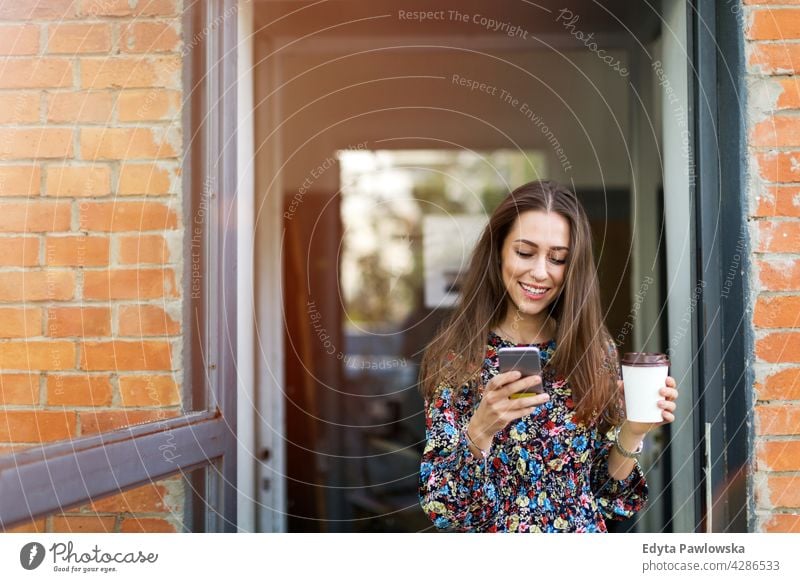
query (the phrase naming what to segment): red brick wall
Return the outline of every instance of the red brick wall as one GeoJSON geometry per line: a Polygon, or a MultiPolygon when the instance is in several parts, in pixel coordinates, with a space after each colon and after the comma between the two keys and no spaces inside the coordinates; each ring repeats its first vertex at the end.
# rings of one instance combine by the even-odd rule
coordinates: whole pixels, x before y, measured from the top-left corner
{"type": "Polygon", "coordinates": [[[744,12],[747,64],[750,180],[749,185],[751,235],[755,254],[751,261],[752,295],[754,299],[753,324],[755,336],[755,446],[754,481],[757,531],[800,532],[800,77],[800,0],[745,0],[744,12]]]}
{"type": "MultiPolygon", "coordinates": [[[[180,381],[182,233],[180,187],[182,68],[181,0],[0,0],[0,291],[0,453],[180,414],[180,381]]],[[[183,499],[182,480],[173,478],[19,527],[24,531],[173,531],[180,528],[183,499]]]]}

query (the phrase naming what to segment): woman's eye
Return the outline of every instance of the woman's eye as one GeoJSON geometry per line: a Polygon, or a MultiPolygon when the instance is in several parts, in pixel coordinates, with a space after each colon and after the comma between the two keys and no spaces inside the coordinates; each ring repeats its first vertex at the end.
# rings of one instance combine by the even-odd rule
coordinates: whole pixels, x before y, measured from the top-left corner
{"type": "MultiPolygon", "coordinates": [[[[552,257],[549,258],[551,262],[558,265],[562,265],[566,263],[566,260],[557,259],[552,257]]],[[[526,258],[533,256],[532,254],[528,253],[524,253],[520,251],[516,251],[516,252],[519,257],[526,258]]]]}

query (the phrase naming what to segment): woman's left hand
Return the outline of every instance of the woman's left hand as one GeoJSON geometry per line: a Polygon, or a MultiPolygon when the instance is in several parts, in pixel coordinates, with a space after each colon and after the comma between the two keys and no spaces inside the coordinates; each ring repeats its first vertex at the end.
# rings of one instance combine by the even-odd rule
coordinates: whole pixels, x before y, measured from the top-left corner
{"type": "MultiPolygon", "coordinates": [[[[676,410],[676,400],[678,396],[678,392],[676,382],[673,377],[667,376],[665,386],[661,388],[659,392],[664,398],[658,401],[658,405],[662,410],[662,415],[663,421],[659,423],[636,422],[627,420],[624,422],[628,425],[628,429],[631,433],[642,436],[654,429],[665,424],[675,421],[674,411],[676,410]]],[[[618,380],[619,387],[624,390],[624,385],[622,381],[618,380]]]]}

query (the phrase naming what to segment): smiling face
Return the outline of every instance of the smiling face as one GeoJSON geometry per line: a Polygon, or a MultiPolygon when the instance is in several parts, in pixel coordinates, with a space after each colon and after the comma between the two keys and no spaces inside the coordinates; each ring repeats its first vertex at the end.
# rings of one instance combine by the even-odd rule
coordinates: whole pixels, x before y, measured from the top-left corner
{"type": "Polygon", "coordinates": [[[546,313],[548,306],[557,298],[563,287],[570,239],[570,229],[568,221],[559,214],[540,211],[527,211],[519,215],[511,227],[501,249],[501,266],[502,278],[510,298],[519,314],[535,316],[546,313]]]}

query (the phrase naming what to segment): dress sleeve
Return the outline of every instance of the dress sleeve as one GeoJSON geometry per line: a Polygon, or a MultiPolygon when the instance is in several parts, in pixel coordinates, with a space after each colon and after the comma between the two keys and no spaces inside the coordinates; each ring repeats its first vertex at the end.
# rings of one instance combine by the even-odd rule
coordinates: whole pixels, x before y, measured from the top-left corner
{"type": "MultiPolygon", "coordinates": [[[[630,518],[644,507],[648,497],[648,488],[638,458],[631,472],[624,480],[617,480],[610,476],[608,470],[608,458],[611,450],[614,445],[614,432],[611,428],[604,434],[600,434],[595,446],[595,455],[591,471],[591,487],[599,506],[601,512],[606,519],[619,520],[630,518]]],[[[621,370],[616,346],[612,340],[608,345],[609,355],[609,361],[615,376],[622,380],[621,370]]],[[[621,393],[616,405],[622,414],[624,400],[621,393]]]]}
{"type": "Polygon", "coordinates": [[[471,452],[465,434],[466,425],[469,419],[460,417],[454,407],[452,390],[445,386],[431,399],[425,398],[426,420],[426,445],[422,457],[419,486],[419,496],[422,509],[438,529],[456,531],[470,531],[488,521],[499,511],[500,503],[497,489],[491,478],[491,456],[485,466],[483,458],[477,457],[471,452]]]}
{"type": "Polygon", "coordinates": [[[595,455],[591,471],[591,487],[600,510],[606,519],[619,520],[630,518],[644,507],[648,497],[648,489],[638,458],[631,472],[624,480],[617,480],[610,476],[608,470],[608,458],[610,451],[614,444],[613,429],[596,440],[595,455]]]}

